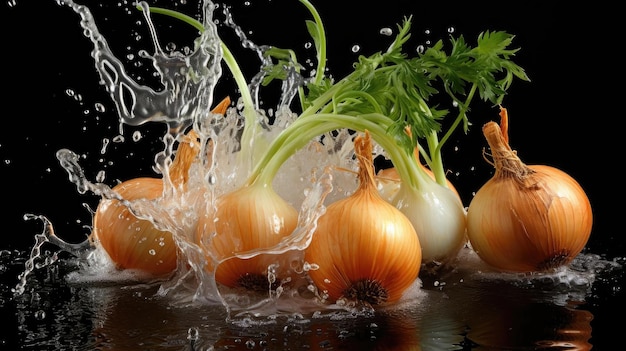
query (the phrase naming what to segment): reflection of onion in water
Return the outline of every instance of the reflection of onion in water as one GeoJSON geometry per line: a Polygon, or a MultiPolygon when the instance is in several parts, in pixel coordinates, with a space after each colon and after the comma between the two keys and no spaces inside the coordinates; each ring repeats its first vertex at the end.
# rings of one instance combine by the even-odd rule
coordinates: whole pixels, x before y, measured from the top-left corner
{"type": "Polygon", "coordinates": [[[518,301],[504,300],[496,301],[501,303],[505,302],[508,306],[500,306],[491,299],[491,303],[483,303],[481,311],[474,311],[475,315],[469,327],[468,338],[473,342],[487,348],[491,347],[500,348],[514,348],[524,346],[531,348],[563,348],[578,350],[589,350],[593,347],[589,342],[591,335],[591,322],[593,315],[588,311],[542,303],[519,303],[518,301]]]}
{"type": "MultiPolygon", "coordinates": [[[[444,288],[447,297],[455,303],[442,305],[450,311],[438,310],[438,313],[452,314],[466,326],[466,339],[486,349],[533,349],[566,347],[577,350],[590,350],[591,326],[592,314],[586,310],[578,309],[572,295],[579,286],[569,286],[576,283],[566,281],[573,278],[566,272],[562,275],[528,276],[502,273],[492,270],[469,249],[465,249],[457,270],[453,271],[447,276],[439,277],[440,281],[456,282],[462,281],[463,289],[444,288]],[[570,287],[564,291],[560,290],[564,284],[570,287]]],[[[432,282],[425,282],[425,286],[432,286],[432,282]]]]}
{"type": "Polygon", "coordinates": [[[318,319],[314,318],[308,321],[295,321],[285,324],[280,324],[272,326],[264,326],[260,328],[232,326],[224,333],[214,346],[215,350],[249,350],[258,347],[262,349],[342,350],[346,349],[361,350],[422,350],[414,317],[410,316],[387,314],[380,314],[374,317],[360,317],[356,319],[347,315],[340,314],[330,320],[326,317],[318,319]]]}
{"type": "MultiPolygon", "coordinates": [[[[93,322],[94,327],[93,332],[95,342],[92,349],[99,350],[106,350],[125,351],[167,349],[178,350],[190,341],[184,331],[204,325],[209,321],[217,321],[222,324],[226,315],[223,308],[213,308],[193,309],[171,305],[172,301],[167,298],[155,296],[158,286],[141,285],[121,287],[116,285],[109,287],[99,287],[93,288],[91,295],[95,297],[95,303],[99,306],[95,314],[93,322]]],[[[211,343],[215,341],[219,332],[218,328],[201,328],[200,333],[204,342],[211,343]]]]}
{"type": "Polygon", "coordinates": [[[388,314],[379,314],[375,317],[356,321],[349,319],[331,322],[323,321],[319,324],[314,321],[310,327],[311,331],[311,350],[343,349],[366,350],[422,350],[420,345],[419,332],[412,316],[408,316],[388,314]]]}

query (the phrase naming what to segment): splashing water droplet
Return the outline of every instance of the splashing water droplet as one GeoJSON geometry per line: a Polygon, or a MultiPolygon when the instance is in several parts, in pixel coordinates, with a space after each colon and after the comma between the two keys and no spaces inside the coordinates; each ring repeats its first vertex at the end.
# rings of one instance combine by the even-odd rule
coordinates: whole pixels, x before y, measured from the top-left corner
{"type": "Polygon", "coordinates": [[[102,143],[102,145],[100,153],[104,155],[106,153],[109,143],[110,145],[110,140],[107,138],[103,138],[102,143]]]}
{"type": "Polygon", "coordinates": [[[100,113],[102,113],[106,112],[106,110],[105,106],[101,103],[95,103],[94,106],[95,110],[100,113]]]}
{"type": "Polygon", "coordinates": [[[96,181],[101,183],[105,181],[106,175],[105,171],[102,170],[98,172],[96,176],[96,181]]]}
{"type": "Polygon", "coordinates": [[[391,36],[393,33],[392,29],[388,27],[385,27],[380,29],[380,34],[387,36],[391,36]]]}
{"type": "Polygon", "coordinates": [[[359,52],[361,48],[360,47],[358,44],[356,44],[352,46],[351,50],[354,54],[355,53],[359,52]]]}
{"type": "Polygon", "coordinates": [[[199,332],[198,328],[194,327],[192,327],[188,329],[188,332],[187,339],[191,341],[197,341],[199,338],[199,332]]]}

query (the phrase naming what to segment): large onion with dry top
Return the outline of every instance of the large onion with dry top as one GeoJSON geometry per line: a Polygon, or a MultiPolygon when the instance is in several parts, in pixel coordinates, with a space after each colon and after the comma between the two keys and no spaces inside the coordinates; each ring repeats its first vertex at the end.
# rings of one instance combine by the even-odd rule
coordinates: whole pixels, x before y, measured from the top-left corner
{"type": "MultiPolygon", "coordinates": [[[[146,219],[137,218],[124,203],[116,199],[102,199],[99,204],[94,215],[92,237],[94,241],[104,249],[111,259],[119,269],[135,269],[157,276],[169,274],[176,269],[178,249],[171,232],[157,229],[153,223],[146,219]]],[[[169,176],[174,186],[183,188],[188,179],[188,173],[191,164],[198,155],[200,148],[196,133],[192,129],[183,139],[169,170],[169,176]]],[[[112,188],[120,197],[128,201],[144,200],[154,200],[163,195],[164,180],[160,178],[141,177],[125,181],[112,188]]],[[[213,113],[224,114],[230,103],[230,99],[226,98],[219,105],[214,108],[213,113]]]]}
{"type": "Polygon", "coordinates": [[[307,273],[318,288],[320,295],[330,301],[335,301],[340,298],[375,305],[397,302],[418,277],[422,257],[420,243],[416,232],[408,218],[395,207],[381,197],[377,190],[372,159],[372,148],[369,134],[366,130],[365,136],[358,135],[354,141],[356,155],[359,162],[359,185],[356,191],[348,197],[337,201],[328,206],[325,213],[318,219],[318,224],[311,241],[305,252],[305,259],[313,268],[307,273]]]}
{"type": "Polygon", "coordinates": [[[467,234],[473,248],[484,261],[494,267],[505,271],[522,272],[545,271],[568,264],[581,252],[589,239],[592,227],[592,210],[589,199],[579,183],[566,173],[556,168],[545,165],[525,165],[509,146],[508,139],[508,117],[506,109],[501,109],[501,126],[492,121],[483,125],[483,132],[491,150],[495,172],[492,178],[481,187],[470,203],[467,215],[467,234]]]}

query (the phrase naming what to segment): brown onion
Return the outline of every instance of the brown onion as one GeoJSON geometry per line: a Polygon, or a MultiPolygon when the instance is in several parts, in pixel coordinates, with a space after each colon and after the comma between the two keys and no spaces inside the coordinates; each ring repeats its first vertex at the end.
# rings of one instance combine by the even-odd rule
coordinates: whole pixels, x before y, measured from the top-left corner
{"type": "Polygon", "coordinates": [[[506,131],[508,118],[506,109],[502,109],[501,113],[503,129],[495,122],[488,122],[483,127],[483,133],[491,149],[495,171],[493,177],[482,186],[471,201],[467,214],[467,234],[473,248],[482,260],[499,270],[520,272],[544,271],[568,264],[581,252],[589,239],[592,227],[592,210],[589,199],[579,183],[566,173],[556,168],[545,165],[525,165],[509,146],[506,131]]]}
{"type": "Polygon", "coordinates": [[[377,305],[392,303],[400,299],[405,291],[414,283],[418,276],[422,258],[421,248],[417,234],[411,222],[402,212],[381,197],[376,187],[372,157],[372,149],[368,132],[365,137],[359,136],[354,141],[356,154],[359,161],[359,186],[353,194],[329,205],[324,213],[319,219],[310,244],[305,251],[305,261],[315,267],[307,272],[319,290],[322,297],[332,302],[340,298],[377,305]]]}

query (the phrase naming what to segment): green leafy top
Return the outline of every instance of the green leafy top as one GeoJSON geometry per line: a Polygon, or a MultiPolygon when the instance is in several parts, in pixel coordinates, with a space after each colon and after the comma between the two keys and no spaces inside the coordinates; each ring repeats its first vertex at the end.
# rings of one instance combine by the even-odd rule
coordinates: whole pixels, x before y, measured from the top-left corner
{"type": "MultiPolygon", "coordinates": [[[[378,52],[368,57],[360,56],[352,72],[336,82],[324,75],[326,59],[326,38],[323,24],[316,10],[308,0],[300,0],[309,10],[314,19],[305,21],[308,31],[315,43],[318,63],[315,76],[299,89],[301,112],[296,122],[283,130],[256,165],[249,182],[254,182],[259,178],[268,183],[285,159],[317,135],[337,128],[368,129],[374,139],[385,148],[404,181],[415,187],[420,186],[415,174],[420,172],[414,153],[416,147],[435,175],[437,183],[446,185],[441,148],[456,128],[462,124],[466,133],[469,125],[467,111],[476,94],[483,100],[498,106],[515,78],[529,81],[525,71],[510,59],[520,50],[509,48],[515,36],[502,31],[486,31],[479,35],[475,46],[468,45],[462,35],[456,38],[450,37],[451,48],[446,50],[442,39],[413,58],[408,56],[402,47],[410,39],[411,17],[406,18],[397,26],[398,34],[385,52],[378,52]],[[449,117],[450,110],[442,108],[438,104],[446,95],[456,110],[456,116],[447,130],[442,130],[442,120],[449,117]]],[[[263,84],[268,85],[273,80],[287,78],[287,69],[301,69],[293,50],[272,47],[263,54],[276,62],[265,69],[263,84]]],[[[248,88],[232,57],[228,56],[228,63],[241,91],[245,92],[248,88]]],[[[201,28],[197,22],[183,15],[175,15],[180,19],[201,28]]],[[[153,12],[174,15],[171,11],[153,8],[153,12]]],[[[246,123],[254,123],[254,119],[246,119],[246,123]]]]}
{"type": "MultiPolygon", "coordinates": [[[[450,37],[451,50],[445,51],[444,41],[440,40],[415,57],[410,57],[403,51],[403,45],[409,40],[412,17],[407,17],[398,27],[398,33],[386,52],[376,53],[368,57],[360,56],[351,73],[335,83],[325,77],[318,77],[306,85],[307,93],[302,102],[303,113],[298,118],[303,118],[311,114],[328,113],[339,115],[348,115],[360,118],[374,118],[371,113],[376,113],[375,123],[386,126],[386,135],[372,135],[377,140],[390,137],[408,154],[412,155],[415,147],[420,147],[420,151],[441,185],[445,185],[445,175],[440,148],[462,122],[464,132],[468,131],[469,122],[466,113],[477,91],[482,100],[498,105],[502,103],[507,90],[515,78],[529,81],[525,71],[510,59],[520,50],[509,48],[515,36],[502,31],[487,31],[480,34],[475,47],[469,46],[462,35],[457,38],[450,37]],[[448,117],[450,111],[432,103],[435,97],[441,99],[442,92],[451,99],[452,105],[458,108],[456,117],[448,130],[442,131],[442,120],[448,117]],[[428,145],[428,149],[419,146],[424,143],[428,145]],[[381,121],[380,116],[384,116],[385,122],[381,121]]],[[[325,38],[316,34],[324,31],[313,29],[312,22],[308,21],[307,26],[318,48],[325,48],[325,38]]],[[[289,64],[279,60],[279,66],[289,64]]],[[[316,27],[323,27],[319,20],[316,27]]],[[[325,61],[325,56],[317,59],[325,61]]],[[[307,4],[306,0],[300,2],[307,4]]]]}

